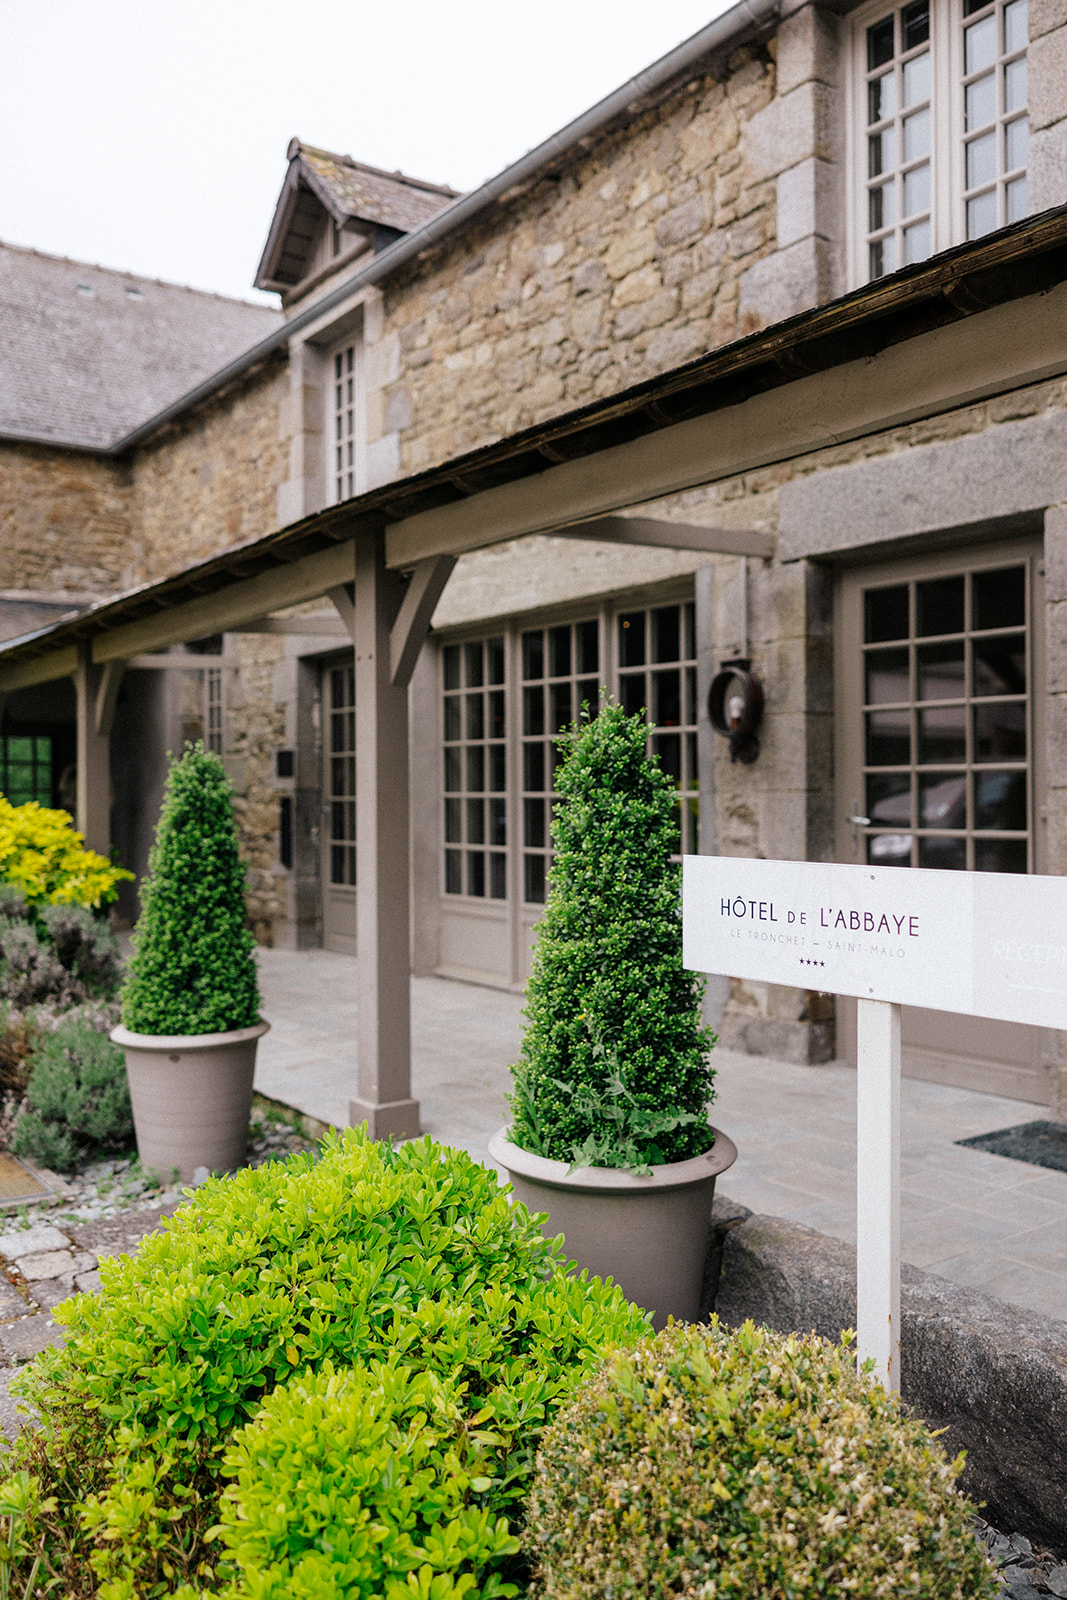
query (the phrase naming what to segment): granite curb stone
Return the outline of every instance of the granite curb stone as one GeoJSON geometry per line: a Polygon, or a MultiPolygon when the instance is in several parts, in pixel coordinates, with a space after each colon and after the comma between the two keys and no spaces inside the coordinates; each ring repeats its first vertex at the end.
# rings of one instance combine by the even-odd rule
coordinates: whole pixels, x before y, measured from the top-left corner
{"type": "MultiPolygon", "coordinates": [[[[902,1269],[902,1396],[933,1429],[944,1429],[944,1446],[949,1453],[968,1452],[962,1486],[973,1499],[986,1503],[997,1527],[1021,1528],[1030,1539],[1067,1551],[1067,1460],[1059,1444],[1067,1435],[1067,1324],[905,1265],[902,1269]]],[[[794,1222],[751,1214],[741,1219],[726,1200],[717,1201],[713,1221],[723,1264],[713,1305],[724,1322],[734,1327],[749,1318],[784,1332],[814,1330],[832,1341],[856,1324],[856,1249],[794,1222]]]]}

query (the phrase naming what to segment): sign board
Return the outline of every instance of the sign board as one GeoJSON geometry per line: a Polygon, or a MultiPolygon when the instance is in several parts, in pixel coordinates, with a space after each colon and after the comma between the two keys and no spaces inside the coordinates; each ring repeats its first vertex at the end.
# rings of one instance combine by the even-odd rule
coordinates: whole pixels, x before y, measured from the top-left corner
{"type": "Polygon", "coordinates": [[[942,871],[704,856],[683,859],[683,961],[689,969],[846,995],[1056,1028],[1067,1028],[1067,877],[942,871]]]}

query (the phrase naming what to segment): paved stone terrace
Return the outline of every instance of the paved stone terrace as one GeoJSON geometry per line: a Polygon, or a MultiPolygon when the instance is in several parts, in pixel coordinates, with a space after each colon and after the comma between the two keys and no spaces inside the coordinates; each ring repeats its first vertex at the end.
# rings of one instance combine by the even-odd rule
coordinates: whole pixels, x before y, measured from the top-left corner
{"type": "MultiPolygon", "coordinates": [[[[176,1209],[173,1204],[165,1208],[148,1208],[90,1222],[50,1222],[42,1207],[29,1229],[18,1227],[11,1215],[0,1221],[0,1368],[18,1367],[49,1346],[61,1343],[64,1335],[49,1313],[63,1300],[77,1292],[95,1292],[99,1287],[98,1263],[105,1257],[132,1253],[145,1235],[158,1227],[162,1216],[176,1209]]],[[[12,1437],[21,1423],[14,1400],[8,1395],[9,1370],[0,1370],[0,1432],[12,1437]]]]}
{"type": "MultiPolygon", "coordinates": [[[[957,1146],[954,1140],[1032,1120],[1042,1113],[1031,1104],[904,1079],[902,1123],[902,1238],[904,1259],[924,1269],[1067,1321],[1067,1175],[957,1146]]],[[[715,1120],[739,1145],[738,1163],[720,1182],[724,1193],[755,1211],[789,1218],[850,1242],[855,1241],[855,1074],[847,1065],[803,1066],[719,1050],[715,1120]]],[[[423,1130],[486,1161],[488,1136],[505,1120],[510,1063],[517,1057],[521,1030],[521,998],[506,992],[434,978],[413,979],[413,1092],[421,1103],[423,1130]]],[[[354,1091],[355,959],[320,951],[297,952],[261,951],[264,1010],[273,1027],[261,1044],[255,1085],[261,1093],[326,1122],[346,1123],[348,1099],[354,1091]]]]}

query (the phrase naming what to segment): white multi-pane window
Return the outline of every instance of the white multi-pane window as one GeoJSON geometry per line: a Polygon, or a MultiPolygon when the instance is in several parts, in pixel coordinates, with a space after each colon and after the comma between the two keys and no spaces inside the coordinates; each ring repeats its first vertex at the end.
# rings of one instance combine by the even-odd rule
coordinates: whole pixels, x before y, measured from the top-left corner
{"type": "Polygon", "coordinates": [[[362,416],[361,347],[354,339],[335,349],[329,358],[330,376],[328,422],[330,442],[329,469],[330,498],[333,503],[344,501],[359,492],[362,486],[361,441],[362,416]]]}
{"type": "Polygon", "coordinates": [[[507,728],[505,641],[502,635],[446,646],[443,657],[444,819],[444,889],[447,894],[502,900],[507,898],[507,790],[505,737],[507,728]]]}
{"type": "Polygon", "coordinates": [[[864,113],[866,122],[868,275],[875,278],[906,264],[924,259],[931,253],[933,184],[932,62],[929,0],[913,0],[912,4],[891,12],[865,29],[866,89],[864,113]]]}
{"type": "Polygon", "coordinates": [[[863,8],[852,22],[852,278],[859,284],[928,258],[930,254],[1022,218],[1027,212],[1026,172],[1028,129],[1026,90],[1027,0],[912,0],[904,6],[863,8]]]}
{"type": "Polygon", "coordinates": [[[1027,0],[998,0],[992,5],[963,0],[964,205],[966,238],[974,238],[1024,217],[1027,212],[1027,158],[1029,125],[1027,113],[1027,0]]]}
{"type": "Polygon", "coordinates": [[[583,703],[595,710],[602,684],[610,684],[628,712],[645,711],[649,724],[649,746],[676,788],[679,810],[679,849],[697,850],[696,666],[695,609],[692,601],[678,600],[642,608],[604,608],[592,616],[510,629],[485,637],[446,644],[442,650],[443,818],[442,886],[445,896],[537,906],[544,904],[550,860],[550,825],[558,761],[557,734],[580,714],[583,703]]]}
{"type": "Polygon", "coordinates": [[[864,744],[863,773],[867,859],[873,864],[1023,873],[1033,867],[1030,829],[1032,650],[1028,568],[1021,560],[1008,566],[957,571],[928,578],[870,585],[863,593],[864,744]]]}
{"type": "Polygon", "coordinates": [[[355,717],[355,692],[354,665],[341,665],[330,669],[327,682],[326,729],[327,761],[325,775],[325,801],[328,824],[328,881],[331,886],[354,887],[357,880],[356,844],[355,717]]]}
{"type": "Polygon", "coordinates": [[[223,751],[223,711],[222,672],[220,668],[207,668],[204,673],[204,744],[209,751],[221,755],[223,751]]]}

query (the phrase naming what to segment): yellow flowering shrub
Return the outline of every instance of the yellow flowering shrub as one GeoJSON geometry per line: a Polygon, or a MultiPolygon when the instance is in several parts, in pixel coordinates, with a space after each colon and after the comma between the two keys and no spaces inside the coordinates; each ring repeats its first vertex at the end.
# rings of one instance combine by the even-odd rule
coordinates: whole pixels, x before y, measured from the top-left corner
{"type": "Polygon", "coordinates": [[[34,801],[16,807],[0,794],[0,880],[12,886],[30,903],[69,903],[95,907],[114,900],[120,880],[133,880],[134,874],[84,846],[83,836],[74,830],[71,816],[63,810],[46,808],[34,801]]]}

